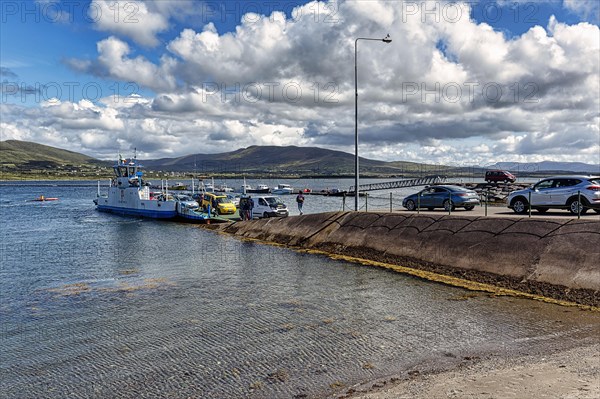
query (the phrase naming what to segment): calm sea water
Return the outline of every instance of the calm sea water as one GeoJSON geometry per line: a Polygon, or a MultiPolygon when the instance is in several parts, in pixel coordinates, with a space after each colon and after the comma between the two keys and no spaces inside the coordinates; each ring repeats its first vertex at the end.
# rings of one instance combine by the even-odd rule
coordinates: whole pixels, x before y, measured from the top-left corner
{"type": "MultiPolygon", "coordinates": [[[[593,313],[514,298],[492,298],[377,269],[259,244],[240,241],[187,224],[120,217],[95,211],[92,201],[96,192],[95,183],[42,184],[0,184],[0,326],[0,398],[323,398],[343,391],[352,385],[431,364],[476,354],[516,350],[554,341],[568,343],[598,333],[599,317],[593,313]],[[28,201],[41,194],[61,199],[55,202],[40,203],[28,201]]],[[[338,210],[340,199],[309,197],[308,210],[338,210]]]]}

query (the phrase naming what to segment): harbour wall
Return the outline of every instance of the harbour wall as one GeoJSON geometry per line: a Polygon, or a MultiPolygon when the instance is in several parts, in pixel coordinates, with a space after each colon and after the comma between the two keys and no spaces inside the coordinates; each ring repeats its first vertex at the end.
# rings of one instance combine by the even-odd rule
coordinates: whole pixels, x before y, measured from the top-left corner
{"type": "Polygon", "coordinates": [[[222,231],[240,237],[259,240],[304,249],[311,249],[417,270],[490,285],[529,294],[584,304],[596,307],[600,306],[600,221],[567,219],[489,218],[463,216],[378,213],[334,212],[273,219],[264,219],[221,225],[222,231]]]}

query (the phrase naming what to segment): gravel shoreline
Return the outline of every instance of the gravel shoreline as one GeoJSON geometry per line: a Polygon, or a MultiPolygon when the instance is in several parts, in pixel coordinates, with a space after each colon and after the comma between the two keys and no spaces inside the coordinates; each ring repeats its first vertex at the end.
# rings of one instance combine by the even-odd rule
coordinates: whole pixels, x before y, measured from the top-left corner
{"type": "Polygon", "coordinates": [[[348,392],[337,398],[360,399],[423,399],[452,398],[502,399],[507,398],[530,399],[552,398],[589,399],[600,397],[600,339],[596,338],[595,343],[551,353],[539,353],[513,357],[502,357],[489,356],[480,361],[460,364],[450,370],[428,373],[410,373],[404,378],[392,378],[386,381],[375,382],[348,392]]]}

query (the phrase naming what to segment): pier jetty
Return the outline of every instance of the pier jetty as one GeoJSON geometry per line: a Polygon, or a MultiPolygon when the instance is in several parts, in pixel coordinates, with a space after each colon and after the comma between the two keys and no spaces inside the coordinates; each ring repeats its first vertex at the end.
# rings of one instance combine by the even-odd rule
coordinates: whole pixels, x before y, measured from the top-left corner
{"type": "Polygon", "coordinates": [[[377,266],[385,267],[417,276],[450,284],[499,293],[524,294],[596,307],[600,306],[600,221],[568,219],[491,218],[456,215],[405,215],[394,213],[331,212],[276,219],[265,219],[241,222],[213,227],[239,237],[280,244],[299,249],[315,250],[377,266]]]}

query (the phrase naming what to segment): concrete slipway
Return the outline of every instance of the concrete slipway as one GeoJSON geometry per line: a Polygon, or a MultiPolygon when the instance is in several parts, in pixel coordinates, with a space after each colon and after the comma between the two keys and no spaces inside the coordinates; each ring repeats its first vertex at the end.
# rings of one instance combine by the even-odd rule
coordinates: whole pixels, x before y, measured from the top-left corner
{"type": "Polygon", "coordinates": [[[262,219],[212,227],[239,237],[279,244],[299,249],[316,251],[358,262],[384,267],[428,279],[469,288],[503,294],[521,295],[575,303],[600,308],[600,221],[568,219],[491,218],[462,216],[378,213],[336,212],[299,216],[282,219],[262,219]]]}

